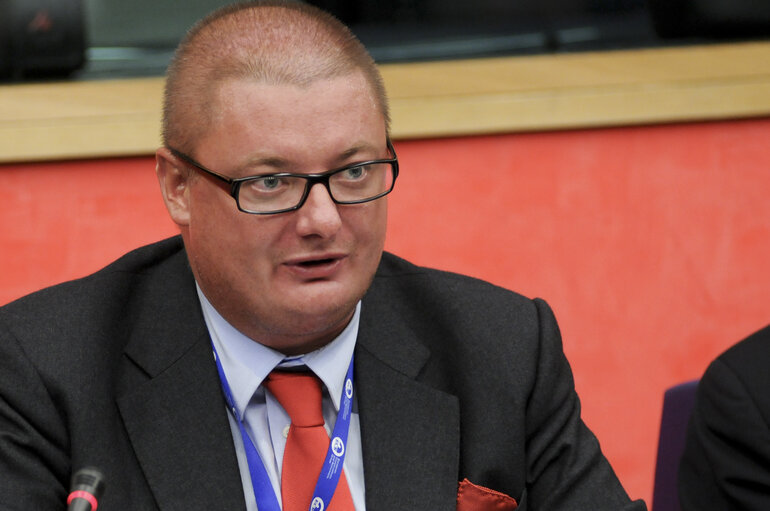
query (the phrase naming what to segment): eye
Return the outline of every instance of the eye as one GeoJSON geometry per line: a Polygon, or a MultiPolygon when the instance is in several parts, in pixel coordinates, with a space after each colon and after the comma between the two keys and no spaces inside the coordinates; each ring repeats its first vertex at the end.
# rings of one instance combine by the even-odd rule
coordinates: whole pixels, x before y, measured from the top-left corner
{"type": "Polygon", "coordinates": [[[267,176],[258,178],[248,181],[248,186],[254,193],[273,193],[284,190],[289,183],[287,178],[278,176],[267,176]]]}
{"type": "Polygon", "coordinates": [[[272,190],[277,188],[280,184],[280,179],[274,176],[271,176],[260,179],[255,183],[266,189],[272,190]]]}
{"type": "Polygon", "coordinates": [[[364,166],[355,166],[344,170],[341,177],[348,180],[359,180],[366,176],[368,168],[364,166]]]}

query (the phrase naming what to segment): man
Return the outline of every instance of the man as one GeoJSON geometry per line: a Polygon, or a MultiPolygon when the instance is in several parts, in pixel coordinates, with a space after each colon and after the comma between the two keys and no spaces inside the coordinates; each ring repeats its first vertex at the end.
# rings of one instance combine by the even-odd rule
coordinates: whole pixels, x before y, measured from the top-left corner
{"type": "Polygon", "coordinates": [[[157,172],[163,199],[182,236],[137,250],[92,276],[35,294],[4,307],[0,316],[0,492],[11,509],[62,509],[71,473],[86,465],[99,468],[106,479],[103,509],[309,509],[404,510],[475,509],[603,510],[644,509],[644,503],[631,504],[581,417],[579,405],[554,318],[546,304],[467,278],[416,267],[383,251],[388,194],[398,175],[397,159],[388,137],[388,110],[380,75],[365,50],[343,25],[315,8],[295,3],[265,2],[221,9],[198,24],[182,42],[169,69],[164,108],[164,147],[157,151],[157,172]],[[303,457],[298,438],[321,429],[327,459],[303,457]],[[324,416],[307,426],[297,415],[312,408],[324,416]],[[288,403],[318,392],[312,404],[288,403]]]}
{"type": "Polygon", "coordinates": [[[679,495],[682,509],[686,511],[705,509],[770,510],[770,370],[770,324],[729,349],[712,362],[699,383],[696,400],[688,430],[687,442],[680,466],[679,481],[679,495]]]}

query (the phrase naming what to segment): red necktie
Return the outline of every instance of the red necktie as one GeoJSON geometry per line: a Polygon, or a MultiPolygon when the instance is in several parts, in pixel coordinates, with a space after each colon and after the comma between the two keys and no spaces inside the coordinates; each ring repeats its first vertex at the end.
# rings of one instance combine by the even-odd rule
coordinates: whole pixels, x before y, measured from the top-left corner
{"type": "MultiPolygon", "coordinates": [[[[321,383],[315,375],[309,372],[289,372],[273,371],[265,380],[264,385],[276,398],[290,417],[291,424],[284,452],[282,466],[281,487],[283,511],[308,511],[317,481],[325,460],[330,441],[325,429],[321,401],[321,383]]],[[[327,511],[355,511],[344,472],[340,476],[336,490],[327,511]]]]}

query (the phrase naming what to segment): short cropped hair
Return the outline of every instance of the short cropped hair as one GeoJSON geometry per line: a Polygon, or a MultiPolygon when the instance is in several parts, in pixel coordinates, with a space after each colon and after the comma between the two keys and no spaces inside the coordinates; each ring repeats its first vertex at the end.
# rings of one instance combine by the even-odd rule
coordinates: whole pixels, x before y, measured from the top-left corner
{"type": "Polygon", "coordinates": [[[289,0],[264,0],[226,6],[212,13],[193,26],[180,43],[168,68],[164,96],[162,135],[164,144],[192,154],[196,142],[209,124],[214,113],[214,93],[221,82],[227,79],[251,79],[262,83],[306,86],[317,80],[344,76],[358,70],[362,72],[369,84],[388,129],[390,121],[386,93],[380,72],[364,46],[346,26],[333,16],[311,5],[289,0]]]}

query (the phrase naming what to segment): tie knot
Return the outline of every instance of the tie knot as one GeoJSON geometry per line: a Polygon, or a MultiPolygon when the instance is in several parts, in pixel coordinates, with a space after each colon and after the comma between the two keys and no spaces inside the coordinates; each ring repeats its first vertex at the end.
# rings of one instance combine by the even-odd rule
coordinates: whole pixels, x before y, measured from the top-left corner
{"type": "Polygon", "coordinates": [[[272,371],[266,379],[264,385],[276,398],[286,411],[295,427],[308,427],[323,426],[324,422],[322,413],[321,394],[321,381],[311,372],[298,372],[272,371]]]}

